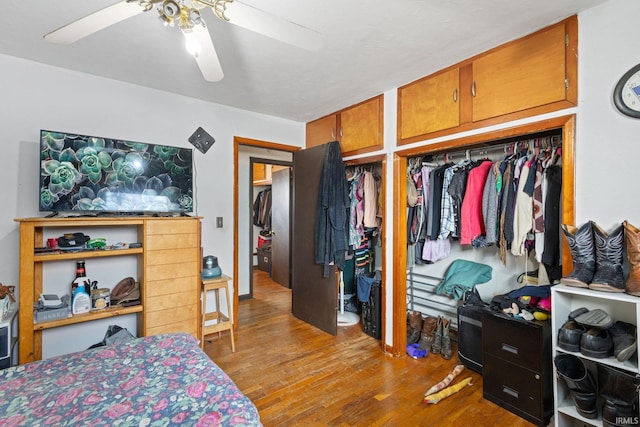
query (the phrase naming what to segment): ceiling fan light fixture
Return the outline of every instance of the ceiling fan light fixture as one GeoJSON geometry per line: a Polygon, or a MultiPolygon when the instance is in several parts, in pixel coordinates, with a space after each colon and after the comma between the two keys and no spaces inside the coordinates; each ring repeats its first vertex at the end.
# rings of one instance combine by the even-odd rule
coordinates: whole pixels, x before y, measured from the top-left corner
{"type": "Polygon", "coordinates": [[[165,14],[161,9],[158,9],[159,15],[159,17],[158,17],[165,27],[168,26],[173,26],[173,19],[172,19],[165,14]]]}
{"type": "Polygon", "coordinates": [[[181,13],[181,8],[179,4],[174,0],[165,0],[162,5],[162,12],[169,18],[175,19],[179,17],[181,13]]]}

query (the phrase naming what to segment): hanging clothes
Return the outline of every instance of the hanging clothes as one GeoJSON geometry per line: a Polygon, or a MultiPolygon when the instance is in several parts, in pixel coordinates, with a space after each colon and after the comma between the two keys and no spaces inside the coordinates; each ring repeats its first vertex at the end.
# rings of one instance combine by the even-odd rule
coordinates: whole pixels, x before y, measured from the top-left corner
{"type": "Polygon", "coordinates": [[[266,189],[259,192],[253,204],[253,225],[260,227],[264,230],[271,230],[271,210],[272,196],[271,189],[266,189]]]}
{"type": "Polygon", "coordinates": [[[350,207],[349,192],[345,169],[341,153],[340,145],[338,141],[329,142],[325,154],[321,175],[318,196],[318,202],[316,216],[315,257],[316,264],[324,264],[323,277],[329,277],[329,265],[334,264],[343,271],[345,264],[345,258],[348,248],[349,213],[350,207]]]}
{"type": "Polygon", "coordinates": [[[461,225],[460,244],[471,244],[473,239],[477,239],[480,236],[485,234],[484,223],[482,215],[482,198],[485,184],[489,171],[492,166],[492,161],[484,160],[471,169],[468,174],[466,190],[461,208],[461,225]]]}
{"type": "Polygon", "coordinates": [[[521,256],[526,254],[525,242],[528,234],[532,227],[533,207],[533,203],[531,195],[527,194],[524,189],[528,180],[530,170],[526,161],[522,167],[518,181],[518,186],[515,201],[513,230],[514,228],[514,239],[511,246],[511,253],[515,256],[521,256]]]}

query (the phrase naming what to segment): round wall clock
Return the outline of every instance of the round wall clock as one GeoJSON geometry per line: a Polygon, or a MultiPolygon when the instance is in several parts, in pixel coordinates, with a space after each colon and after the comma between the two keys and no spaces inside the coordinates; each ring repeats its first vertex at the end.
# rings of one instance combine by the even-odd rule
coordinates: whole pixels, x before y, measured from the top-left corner
{"type": "Polygon", "coordinates": [[[640,63],[632,68],[621,77],[614,90],[613,95],[613,100],[615,105],[619,111],[628,116],[636,118],[640,118],[640,63]]]}

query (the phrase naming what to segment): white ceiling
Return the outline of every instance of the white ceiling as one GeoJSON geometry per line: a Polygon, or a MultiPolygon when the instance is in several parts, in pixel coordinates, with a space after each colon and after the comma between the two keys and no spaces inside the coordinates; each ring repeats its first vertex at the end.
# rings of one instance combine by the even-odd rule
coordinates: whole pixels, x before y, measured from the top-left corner
{"type": "Polygon", "coordinates": [[[184,49],[184,39],[177,28],[163,27],[154,11],[138,15],[69,45],[54,45],[43,41],[43,35],[70,22],[116,2],[112,0],[3,0],[5,11],[0,18],[0,53],[144,86],[243,109],[304,122],[309,121],[412,81],[507,41],[517,38],[606,1],[603,0],[238,0],[245,3],[319,32],[324,43],[320,50],[312,52],[300,49],[218,20],[209,8],[203,13],[225,74],[223,81],[213,83],[204,81],[194,60],[184,49]]]}

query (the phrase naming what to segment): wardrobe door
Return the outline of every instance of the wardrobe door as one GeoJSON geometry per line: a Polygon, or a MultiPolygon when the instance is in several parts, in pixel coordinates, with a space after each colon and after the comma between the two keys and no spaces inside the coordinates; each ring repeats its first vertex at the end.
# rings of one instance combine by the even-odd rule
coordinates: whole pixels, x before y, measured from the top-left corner
{"type": "Polygon", "coordinates": [[[323,277],[324,266],[315,263],[315,242],[316,210],[318,202],[318,194],[325,153],[328,143],[317,147],[295,152],[293,156],[294,169],[293,178],[293,188],[292,261],[292,311],[294,316],[320,329],[333,335],[337,335],[337,305],[338,284],[335,266],[331,266],[328,277],[323,277]]]}
{"type": "Polygon", "coordinates": [[[272,252],[272,277],[274,281],[285,287],[290,288],[291,261],[290,244],[290,223],[291,211],[290,207],[291,191],[291,169],[287,167],[272,173],[272,238],[271,242],[272,252]]]}

